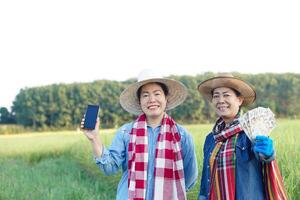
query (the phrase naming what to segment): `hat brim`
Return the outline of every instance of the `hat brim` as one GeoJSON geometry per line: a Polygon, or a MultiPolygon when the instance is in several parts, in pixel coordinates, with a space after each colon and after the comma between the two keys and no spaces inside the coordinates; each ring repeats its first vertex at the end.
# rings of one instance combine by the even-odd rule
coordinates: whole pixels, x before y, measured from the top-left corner
{"type": "Polygon", "coordinates": [[[242,105],[249,105],[253,103],[255,101],[256,97],[256,93],[254,89],[248,84],[244,81],[235,77],[222,76],[218,76],[204,81],[198,85],[198,90],[207,100],[212,101],[212,93],[214,89],[222,87],[226,87],[234,89],[238,91],[244,99],[242,105]]]}
{"type": "Polygon", "coordinates": [[[162,78],[153,78],[155,79],[150,79],[131,84],[121,93],[120,98],[120,103],[123,108],[130,113],[137,115],[141,114],[143,112],[140,105],[139,100],[137,96],[137,92],[140,87],[148,83],[158,82],[166,85],[168,89],[168,92],[166,110],[170,110],[181,104],[186,98],[187,94],[187,90],[185,86],[180,82],[172,79],[162,78]]]}

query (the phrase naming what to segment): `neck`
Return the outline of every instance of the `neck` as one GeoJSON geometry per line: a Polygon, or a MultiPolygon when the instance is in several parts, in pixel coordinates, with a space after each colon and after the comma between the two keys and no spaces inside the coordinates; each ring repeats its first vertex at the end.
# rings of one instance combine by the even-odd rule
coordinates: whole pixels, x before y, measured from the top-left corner
{"type": "Polygon", "coordinates": [[[226,126],[230,124],[234,119],[235,118],[226,118],[222,117],[226,125],[226,126]]]}
{"type": "Polygon", "coordinates": [[[160,115],[162,116],[151,117],[147,117],[147,124],[154,129],[158,126],[159,126],[161,122],[164,115],[160,115]]]}

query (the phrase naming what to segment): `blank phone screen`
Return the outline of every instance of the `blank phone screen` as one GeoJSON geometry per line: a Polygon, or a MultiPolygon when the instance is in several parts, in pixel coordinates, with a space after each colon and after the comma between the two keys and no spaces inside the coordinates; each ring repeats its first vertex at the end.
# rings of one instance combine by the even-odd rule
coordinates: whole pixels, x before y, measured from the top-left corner
{"type": "Polygon", "coordinates": [[[97,105],[88,105],[85,115],[84,128],[87,129],[95,129],[96,122],[98,114],[99,106],[97,105]]]}

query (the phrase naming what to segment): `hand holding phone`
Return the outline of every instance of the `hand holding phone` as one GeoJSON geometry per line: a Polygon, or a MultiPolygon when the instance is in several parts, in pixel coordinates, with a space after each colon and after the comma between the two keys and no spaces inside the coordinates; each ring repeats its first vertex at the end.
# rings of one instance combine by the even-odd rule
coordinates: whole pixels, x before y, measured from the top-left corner
{"type": "Polygon", "coordinates": [[[95,129],[95,127],[98,115],[99,107],[98,105],[88,105],[86,111],[85,115],[84,119],[85,118],[83,126],[83,129],[91,130],[95,129]]]}
{"type": "Polygon", "coordinates": [[[99,109],[99,105],[88,105],[86,111],[85,115],[81,122],[81,128],[86,137],[90,140],[94,154],[94,156],[99,157],[101,157],[103,148],[103,145],[99,137],[98,138],[99,124],[98,113],[99,109]]]}

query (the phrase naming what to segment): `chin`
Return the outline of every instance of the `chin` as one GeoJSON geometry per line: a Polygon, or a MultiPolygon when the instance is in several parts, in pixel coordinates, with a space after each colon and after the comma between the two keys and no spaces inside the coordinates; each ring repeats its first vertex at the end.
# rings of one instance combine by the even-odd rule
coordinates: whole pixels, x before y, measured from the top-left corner
{"type": "Polygon", "coordinates": [[[151,117],[158,117],[162,115],[162,113],[158,112],[148,112],[148,115],[151,117]]]}
{"type": "Polygon", "coordinates": [[[149,113],[149,116],[153,117],[157,117],[161,115],[158,113],[149,113]]]}
{"type": "Polygon", "coordinates": [[[224,119],[231,118],[231,115],[228,113],[219,113],[218,116],[224,118],[224,119]]]}

